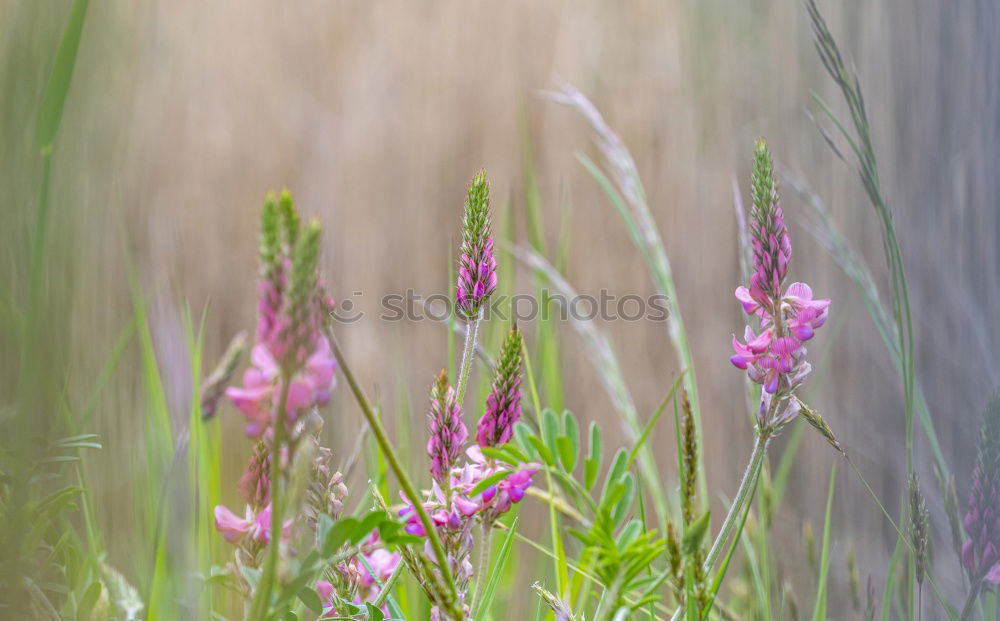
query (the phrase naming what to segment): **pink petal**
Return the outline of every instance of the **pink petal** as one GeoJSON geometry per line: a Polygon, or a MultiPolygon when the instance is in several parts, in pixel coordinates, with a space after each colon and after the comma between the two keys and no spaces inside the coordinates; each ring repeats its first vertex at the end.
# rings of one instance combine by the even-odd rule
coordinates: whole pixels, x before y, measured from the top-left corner
{"type": "Polygon", "coordinates": [[[236,543],[249,530],[250,526],[249,521],[238,517],[226,507],[222,505],[217,505],[214,510],[215,524],[216,528],[229,543],[236,543]]]}
{"type": "Polygon", "coordinates": [[[333,585],[329,582],[322,580],[316,582],[315,588],[323,602],[328,604],[332,602],[333,589],[333,585]]]}
{"type": "Polygon", "coordinates": [[[253,348],[251,354],[251,363],[255,366],[266,376],[274,378],[279,374],[280,368],[268,348],[263,343],[258,343],[253,348]]]}
{"type": "Polygon", "coordinates": [[[802,301],[811,301],[812,299],[813,293],[809,285],[801,282],[795,282],[790,285],[786,293],[786,297],[795,297],[802,301]]]}
{"type": "Polygon", "coordinates": [[[985,577],[985,580],[993,584],[1000,584],[1000,563],[997,563],[988,571],[985,577]]]}

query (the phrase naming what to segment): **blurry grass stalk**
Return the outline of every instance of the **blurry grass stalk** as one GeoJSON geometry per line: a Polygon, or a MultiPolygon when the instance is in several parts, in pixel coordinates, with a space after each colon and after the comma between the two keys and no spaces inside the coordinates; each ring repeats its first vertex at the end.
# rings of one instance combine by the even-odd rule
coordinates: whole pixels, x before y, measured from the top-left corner
{"type": "MultiPolygon", "coordinates": [[[[864,188],[880,220],[885,255],[890,277],[892,313],[894,317],[904,391],[906,432],[907,475],[913,471],[914,352],[914,340],[910,304],[901,252],[888,204],[882,191],[872,136],[861,89],[857,76],[848,71],[837,45],[816,5],[814,0],[805,0],[814,33],[816,49],[827,71],[841,91],[849,110],[854,130],[853,136],[820,96],[813,92],[813,99],[836,126],[856,157],[860,177],[864,188]]],[[[843,159],[841,152],[834,147],[837,155],[843,159]]],[[[833,146],[832,140],[824,134],[829,143],[833,146]]]]}
{"type": "MultiPolygon", "coordinates": [[[[611,172],[611,180],[586,154],[578,153],[577,157],[599,185],[615,207],[626,226],[634,243],[643,256],[655,284],[665,297],[668,310],[668,330],[682,369],[685,373],[684,384],[690,399],[695,425],[698,429],[697,444],[702,445],[701,430],[700,403],[693,358],[683,321],[671,267],[663,242],[651,213],[644,190],[633,158],[621,139],[607,124],[600,113],[588,98],[569,84],[563,84],[561,91],[546,94],[551,100],[573,107],[586,119],[595,133],[596,142],[611,172]]],[[[698,485],[701,502],[705,502],[708,496],[704,467],[699,465],[698,485]]]]}

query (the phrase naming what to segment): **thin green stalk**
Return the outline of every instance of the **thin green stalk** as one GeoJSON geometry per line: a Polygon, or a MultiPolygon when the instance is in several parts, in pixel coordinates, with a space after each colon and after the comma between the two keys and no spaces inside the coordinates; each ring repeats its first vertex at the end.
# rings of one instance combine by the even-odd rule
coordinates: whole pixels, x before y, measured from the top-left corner
{"type": "Polygon", "coordinates": [[[964,621],[968,619],[975,607],[976,602],[983,583],[983,578],[975,582],[970,591],[962,610],[958,619],[960,621],[964,621]]]}
{"type": "Polygon", "coordinates": [[[705,562],[706,571],[711,571],[732,531],[736,526],[740,508],[751,495],[755,489],[760,475],[770,436],[761,433],[757,438],[746,470],[742,479],[735,498],[728,512],[717,537],[713,543],[705,562]]]}
{"type": "MultiPolygon", "coordinates": [[[[732,532],[740,522],[741,509],[749,499],[752,499],[760,475],[770,438],[769,434],[759,433],[755,442],[750,459],[733,502],[730,507],[725,519],[704,563],[706,573],[710,573],[732,532]]],[[[681,605],[671,617],[671,621],[677,621],[685,611],[685,606],[681,605]]]]}
{"type": "Polygon", "coordinates": [[[458,400],[459,405],[462,406],[475,352],[479,326],[483,316],[483,311],[481,308],[476,318],[468,322],[466,331],[465,340],[457,388],[458,400]]]}
{"type": "Polygon", "coordinates": [[[333,332],[327,324],[324,330],[340,369],[371,428],[373,434],[395,474],[404,494],[409,498],[427,534],[436,558],[439,571],[448,590],[450,598],[446,604],[452,608],[450,612],[460,618],[462,613],[456,611],[455,604],[458,600],[456,585],[448,564],[448,558],[438,533],[405,469],[399,459],[389,440],[387,433],[380,419],[375,413],[350,369],[333,332]]]}
{"type": "Polygon", "coordinates": [[[480,546],[477,570],[475,575],[477,576],[476,587],[470,608],[473,618],[477,618],[478,606],[482,591],[483,584],[485,581],[485,572],[489,556],[492,530],[484,521],[480,526],[480,546]]]}
{"type": "Polygon", "coordinates": [[[274,435],[271,449],[270,464],[271,533],[266,562],[259,586],[252,603],[250,618],[264,620],[267,615],[270,604],[271,594],[277,568],[282,531],[281,481],[281,446],[284,441],[285,421],[290,382],[287,374],[283,374],[281,391],[276,419],[273,423],[274,435]]]}

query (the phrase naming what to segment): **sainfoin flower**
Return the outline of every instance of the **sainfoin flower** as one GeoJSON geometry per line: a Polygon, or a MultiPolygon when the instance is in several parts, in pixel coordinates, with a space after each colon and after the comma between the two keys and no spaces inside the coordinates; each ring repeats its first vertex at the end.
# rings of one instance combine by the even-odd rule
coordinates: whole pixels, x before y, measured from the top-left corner
{"type": "Polygon", "coordinates": [[[497,285],[496,264],[491,233],[491,222],[489,210],[489,187],[486,180],[485,172],[483,170],[475,176],[470,185],[463,220],[463,240],[459,264],[456,294],[457,309],[460,315],[470,319],[477,317],[489,296],[493,293],[497,285]]]}
{"type": "Polygon", "coordinates": [[[454,388],[448,385],[447,372],[442,369],[432,389],[431,400],[431,408],[429,416],[430,438],[427,445],[427,452],[431,459],[431,472],[434,479],[440,484],[444,484],[452,468],[458,460],[468,436],[467,428],[461,418],[461,410],[454,388]]]}
{"type": "Polygon", "coordinates": [[[230,386],[225,393],[247,419],[247,435],[260,437],[273,421],[283,393],[285,377],[289,383],[285,408],[287,419],[293,422],[303,409],[327,403],[334,383],[335,362],[329,343],[320,329],[324,314],[331,303],[319,283],[317,272],[319,229],[315,223],[301,231],[289,196],[284,192],[280,208],[271,197],[265,204],[262,218],[261,251],[262,276],[259,289],[257,342],[251,351],[251,367],[244,373],[241,386],[230,386]]]}
{"type": "Polygon", "coordinates": [[[973,581],[983,578],[993,584],[1000,584],[1000,392],[992,398],[985,412],[979,443],[978,453],[964,522],[964,526],[969,538],[964,544],[962,550],[962,561],[973,581]]]}
{"type": "Polygon", "coordinates": [[[522,356],[523,340],[520,332],[515,324],[508,334],[505,340],[491,391],[488,396],[485,412],[478,424],[476,441],[480,447],[489,447],[503,445],[510,441],[515,423],[519,420],[521,413],[520,368],[522,356]]]}
{"type": "MultiPolygon", "coordinates": [[[[765,395],[762,405],[762,412],[769,410],[773,396],[788,396],[805,380],[811,368],[805,359],[806,349],[804,345],[827,320],[830,299],[814,299],[812,289],[805,283],[794,282],[781,294],[791,256],[791,242],[778,201],[771,158],[763,139],[757,143],[752,174],[752,191],[753,201],[751,230],[753,239],[753,273],[748,287],[740,285],[735,293],[745,312],[759,320],[758,331],[748,324],[745,328],[743,342],[733,337],[734,354],[730,360],[736,367],[746,370],[750,379],[764,387],[765,395]]],[[[794,402],[790,402],[780,417],[787,420],[795,414],[794,402]]]]}
{"type": "MultiPolygon", "coordinates": [[[[337,564],[333,569],[341,578],[339,583],[343,589],[339,596],[346,599],[353,592],[352,604],[359,605],[376,600],[380,593],[379,584],[385,584],[395,571],[401,559],[399,552],[391,552],[382,546],[377,531],[373,531],[363,544],[363,551],[344,562],[337,564]]],[[[321,619],[337,617],[337,612],[334,606],[334,596],[338,589],[329,581],[319,579],[314,586],[323,604],[323,613],[321,619]]],[[[383,612],[388,614],[387,607],[383,604],[383,612]]]]}
{"type": "MultiPolygon", "coordinates": [[[[269,504],[256,514],[247,506],[245,517],[241,518],[222,505],[216,506],[214,512],[216,530],[229,542],[235,544],[240,542],[244,537],[248,537],[252,540],[265,544],[269,542],[271,526],[271,506],[269,504]]],[[[292,520],[288,519],[283,523],[283,539],[289,535],[292,520]]]]}
{"type": "MultiPolygon", "coordinates": [[[[465,452],[469,460],[463,467],[453,469],[450,474],[448,494],[434,481],[430,498],[424,505],[434,524],[443,530],[460,530],[470,518],[478,517],[488,522],[493,521],[523,499],[539,466],[535,464],[526,464],[516,469],[506,464],[491,464],[485,459],[479,446],[472,446],[465,452]],[[474,496],[470,494],[480,482],[502,472],[510,472],[503,479],[474,496]]],[[[406,522],[405,532],[417,536],[426,536],[426,530],[408,499],[404,495],[403,499],[407,506],[399,512],[406,522]]]]}

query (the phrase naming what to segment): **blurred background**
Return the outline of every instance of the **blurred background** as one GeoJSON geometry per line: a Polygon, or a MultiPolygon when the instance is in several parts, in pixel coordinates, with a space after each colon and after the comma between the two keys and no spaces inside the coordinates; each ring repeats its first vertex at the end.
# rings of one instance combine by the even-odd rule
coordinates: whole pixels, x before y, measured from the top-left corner
{"type": "MultiPolygon", "coordinates": [[[[589,127],[575,111],[538,96],[568,81],[591,99],[632,152],[670,258],[698,372],[708,479],[717,515],[734,491],[752,445],[741,374],[728,363],[731,336],[745,321],[732,292],[740,280],[733,183],[747,202],[753,139],[766,136],[781,169],[819,197],[848,241],[866,259],[887,302],[888,288],[879,224],[851,162],[839,160],[811,119],[823,116],[810,94],[816,92],[841,116],[847,109],[816,55],[805,8],[794,1],[472,2],[223,1],[208,3],[184,0],[168,3],[92,2],[51,166],[50,220],[44,243],[42,334],[34,344],[40,393],[47,404],[86,401],[134,312],[130,272],[142,293],[174,438],[186,436],[192,377],[183,324],[184,308],[205,319],[205,365],[214,364],[235,332],[254,327],[258,212],[266,191],[289,188],[301,211],[324,222],[322,269],[332,294],[369,314],[337,332],[367,390],[378,397],[398,443],[420,464],[427,389],[436,371],[447,364],[447,328],[435,322],[379,322],[379,298],[392,293],[446,294],[467,181],[482,167],[490,177],[497,229],[509,231],[515,245],[562,249],[566,278],[579,292],[650,295],[658,292],[616,211],[575,157],[578,150],[598,158],[589,127]],[[544,234],[531,238],[529,202],[540,207],[544,234]]],[[[916,372],[964,507],[983,407],[1000,382],[998,367],[1000,292],[1000,49],[1000,6],[992,1],[886,0],[819,4],[864,90],[885,192],[893,212],[909,281],[917,343],[916,372]]],[[[832,319],[810,348],[817,369],[807,393],[892,511],[905,484],[902,390],[898,372],[855,287],[809,231],[813,211],[786,183],[780,190],[795,249],[791,274],[833,300],[832,319]]],[[[0,2],[0,173],[4,351],[14,352],[27,294],[41,170],[32,128],[70,7],[69,1],[0,2]]],[[[133,343],[95,402],[90,428],[105,446],[88,457],[96,516],[112,563],[129,576],[134,553],[128,491],[145,469],[145,386],[133,343]]],[[[843,469],[837,484],[829,595],[835,618],[852,618],[846,566],[849,548],[856,548],[861,579],[881,583],[896,536],[856,476],[843,469]]],[[[806,522],[822,524],[828,473],[837,456],[814,433],[805,434],[776,526],[783,576],[809,602],[814,581],[802,533],[806,522]]],[[[647,419],[678,375],[678,362],[662,322],[596,322],[611,337],[641,416],[647,419]]],[[[603,424],[611,447],[626,443],[619,419],[575,330],[557,325],[563,391],[542,399],[603,424]]],[[[928,492],[940,584],[948,592],[961,584],[926,440],[918,429],[915,456],[928,492]]],[[[237,412],[222,407],[222,498],[237,505],[236,482],[250,448],[237,412]]],[[[361,429],[361,414],[342,388],[326,412],[325,436],[336,454],[350,454],[361,429]]],[[[677,481],[671,424],[653,438],[665,486],[677,481]]],[[[0,405],[9,418],[19,369],[16,356],[0,356],[0,405]]],[[[501,253],[500,277],[525,294],[537,288],[532,272],[501,253]]],[[[40,406],[31,424],[43,431],[56,424],[55,408],[40,406]]],[[[367,476],[361,467],[349,482],[360,493],[367,476]]],[[[496,328],[483,344],[495,352],[502,330],[496,328]]],[[[526,533],[545,538],[542,522],[525,525],[526,533]]],[[[518,562],[542,568],[525,550],[518,562]]],[[[522,325],[531,347],[536,325],[522,325]]]]}

